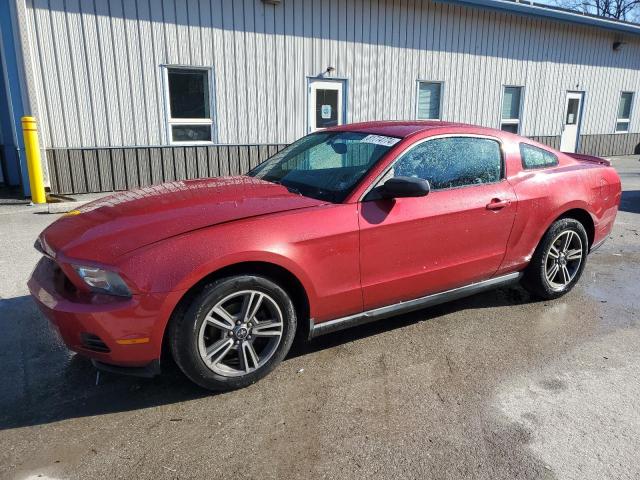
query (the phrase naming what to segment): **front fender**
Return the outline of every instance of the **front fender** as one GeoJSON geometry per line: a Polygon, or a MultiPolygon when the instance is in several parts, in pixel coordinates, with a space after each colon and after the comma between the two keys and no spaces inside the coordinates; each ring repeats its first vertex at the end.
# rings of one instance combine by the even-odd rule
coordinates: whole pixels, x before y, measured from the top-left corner
{"type": "Polygon", "coordinates": [[[225,267],[248,262],[260,262],[275,265],[290,272],[301,284],[307,295],[312,316],[317,319],[327,319],[360,311],[362,305],[359,272],[357,210],[356,204],[340,204],[223,224],[177,236],[143,247],[120,258],[116,267],[142,291],[151,293],[187,290],[209,275],[225,267]]]}
{"type": "Polygon", "coordinates": [[[217,258],[213,259],[198,266],[192,271],[183,276],[174,288],[177,290],[188,289],[196,284],[206,277],[215,272],[231,266],[243,263],[255,262],[264,263],[276,266],[286,270],[298,279],[309,296],[315,297],[316,293],[316,289],[308,275],[298,264],[280,253],[271,251],[250,251],[246,252],[236,252],[217,258]]]}
{"type": "Polygon", "coordinates": [[[245,262],[258,262],[269,263],[287,270],[300,281],[308,295],[315,295],[316,289],[310,277],[301,266],[291,259],[286,245],[269,245],[265,241],[262,249],[247,249],[244,242],[222,241],[215,242],[216,234],[212,239],[212,232],[201,231],[172,238],[154,245],[142,248],[121,261],[118,266],[142,291],[152,293],[188,290],[207,276],[226,267],[245,262]]]}

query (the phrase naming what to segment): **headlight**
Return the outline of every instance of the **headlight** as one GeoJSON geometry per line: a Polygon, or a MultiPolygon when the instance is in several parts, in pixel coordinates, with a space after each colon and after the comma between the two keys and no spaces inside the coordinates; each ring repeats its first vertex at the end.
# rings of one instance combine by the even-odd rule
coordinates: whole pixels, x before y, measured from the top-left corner
{"type": "Polygon", "coordinates": [[[73,267],[82,280],[87,284],[92,291],[113,295],[130,297],[131,293],[126,284],[117,273],[95,267],[73,265],[73,267]]]}

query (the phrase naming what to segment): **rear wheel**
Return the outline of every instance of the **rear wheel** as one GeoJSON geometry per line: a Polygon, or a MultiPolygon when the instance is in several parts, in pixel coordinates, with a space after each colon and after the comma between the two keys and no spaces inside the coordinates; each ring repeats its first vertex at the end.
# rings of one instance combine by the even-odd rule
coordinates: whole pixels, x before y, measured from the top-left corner
{"type": "Polygon", "coordinates": [[[543,299],[551,299],[560,297],[572,289],[579,279],[585,266],[588,249],[588,238],[584,226],[575,219],[565,218],[554,222],[543,238],[535,252],[523,278],[523,286],[531,293],[543,299]]]}
{"type": "Polygon", "coordinates": [[[241,388],[255,382],[273,370],[289,351],[296,331],[296,318],[294,306],[286,291],[268,278],[251,275],[240,275],[215,281],[205,286],[183,313],[174,318],[169,332],[172,354],[181,370],[194,382],[207,389],[218,391],[241,388]]]}

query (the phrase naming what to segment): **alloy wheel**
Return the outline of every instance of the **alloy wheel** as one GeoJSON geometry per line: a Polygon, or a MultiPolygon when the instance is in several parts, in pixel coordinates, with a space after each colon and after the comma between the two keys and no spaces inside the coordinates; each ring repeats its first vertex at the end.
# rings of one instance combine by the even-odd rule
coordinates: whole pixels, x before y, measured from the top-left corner
{"type": "Polygon", "coordinates": [[[577,232],[570,230],[565,230],[556,237],[551,244],[545,256],[545,273],[546,279],[551,289],[555,291],[561,291],[565,289],[575,277],[579,270],[583,259],[583,249],[582,240],[577,232]]]}
{"type": "Polygon", "coordinates": [[[274,355],[283,336],[284,319],[281,310],[276,302],[270,295],[258,290],[244,290],[230,294],[219,301],[207,314],[198,334],[198,351],[205,365],[217,374],[228,377],[235,377],[249,374],[262,366],[274,355]]]}

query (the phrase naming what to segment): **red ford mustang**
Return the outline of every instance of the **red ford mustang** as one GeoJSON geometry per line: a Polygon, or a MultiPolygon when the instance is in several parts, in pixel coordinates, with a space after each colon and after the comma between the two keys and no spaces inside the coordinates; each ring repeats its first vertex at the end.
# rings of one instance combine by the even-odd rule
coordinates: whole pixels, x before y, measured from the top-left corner
{"type": "Polygon", "coordinates": [[[465,125],[436,122],[375,122],[343,126],[315,133],[298,140],[244,176],[175,182],[117,194],[91,203],[55,222],[42,233],[35,245],[44,253],[29,282],[30,292],[70,348],[93,359],[98,368],[141,375],[157,374],[164,345],[190,380],[215,391],[244,387],[267,375],[286,355],[296,334],[309,338],[519,281],[534,295],[550,300],[569,292],[582,274],[588,253],[601,244],[612,229],[621,196],[620,179],[608,161],[593,157],[561,153],[521,137],[500,131],[465,125]]]}

